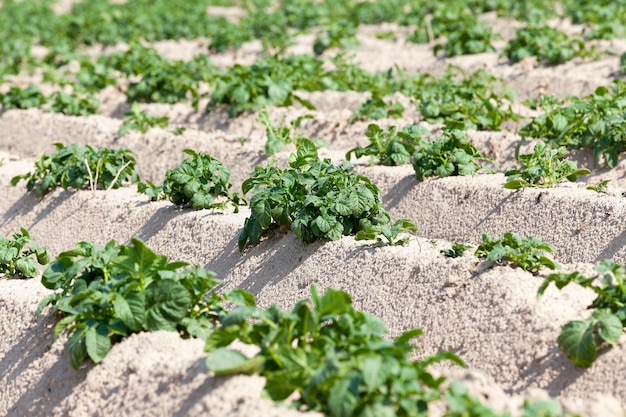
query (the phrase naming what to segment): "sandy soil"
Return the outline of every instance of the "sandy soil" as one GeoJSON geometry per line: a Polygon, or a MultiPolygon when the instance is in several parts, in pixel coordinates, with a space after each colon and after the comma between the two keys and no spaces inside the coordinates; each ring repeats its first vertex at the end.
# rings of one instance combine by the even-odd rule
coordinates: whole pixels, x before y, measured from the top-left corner
{"type": "MultiPolygon", "coordinates": [[[[605,352],[589,370],[578,369],[560,353],[556,341],[561,326],[569,320],[586,317],[593,294],[577,288],[550,289],[539,303],[535,297],[542,278],[508,267],[490,268],[469,254],[457,259],[445,259],[439,252],[455,241],[478,243],[483,232],[494,235],[509,231],[540,237],[555,247],[555,258],[565,269],[591,273],[594,263],[606,258],[626,262],[626,207],[621,193],[626,187],[623,158],[614,170],[599,169],[579,183],[558,185],[555,189],[514,191],[503,189],[503,174],[416,181],[411,167],[368,167],[364,159],[356,167],[380,187],[384,202],[394,218],[408,217],[418,224],[418,235],[401,248],[372,245],[346,237],[336,242],[300,243],[292,233],[272,236],[240,255],[236,240],[248,210],[239,213],[181,210],[166,202],[150,203],[132,187],[108,191],[56,191],[39,200],[20,187],[8,187],[10,177],[31,170],[36,155],[51,151],[54,142],[130,148],[136,153],[141,177],[160,183],[166,171],[181,162],[185,148],[211,153],[229,167],[237,190],[254,166],[265,164],[263,128],[250,113],[231,120],[222,110],[206,115],[185,104],[143,106],[153,115],[168,115],[173,123],[188,127],[180,137],[161,129],[115,137],[127,104],[120,92],[108,90],[101,115],[81,118],[39,112],[10,110],[0,114],[0,214],[0,234],[9,235],[23,226],[54,255],[85,239],[102,245],[112,238],[121,243],[138,236],[156,251],[209,268],[224,280],[224,289],[239,287],[252,292],[264,307],[276,302],[286,309],[308,294],[310,284],[347,290],[360,308],[383,318],[393,336],[415,326],[424,329],[420,354],[428,355],[445,348],[462,356],[469,371],[444,366],[437,370],[467,383],[474,393],[500,410],[517,411],[524,398],[558,397],[566,408],[590,416],[624,416],[626,388],[621,382],[626,371],[626,349],[623,344],[605,352]],[[612,179],[608,194],[597,194],[584,187],[601,179],[612,179]]],[[[215,377],[205,369],[201,342],[165,332],[135,335],[115,346],[102,364],[73,371],[64,351],[64,340],[52,341],[53,317],[33,320],[33,312],[46,291],[37,280],[2,279],[0,287],[0,393],[0,415],[15,416],[201,416],[294,416],[302,413],[281,407],[261,398],[262,377],[215,377]]],[[[552,68],[539,67],[528,61],[511,66],[496,53],[446,59],[433,56],[427,46],[380,41],[371,36],[372,29],[363,28],[355,60],[368,70],[384,70],[396,64],[408,71],[441,73],[450,62],[467,69],[486,68],[503,77],[522,100],[543,91],[563,95],[590,93],[597,85],[609,85],[620,60],[613,55],[594,62],[577,61],[552,68]]],[[[302,127],[307,134],[330,142],[322,154],[339,162],[350,148],[368,143],[364,135],[368,122],[347,123],[347,119],[366,96],[362,94],[326,92],[307,96],[317,106],[316,117],[302,127]]],[[[470,138],[504,170],[515,165],[513,154],[519,137],[514,126],[509,132],[469,132],[470,138]]],[[[201,42],[159,43],[159,51],[177,58],[191,56],[201,42]]],[[[236,54],[219,54],[214,60],[225,65],[255,59],[259,44],[250,44],[236,54]]],[[[419,122],[418,112],[409,109],[402,120],[380,120],[381,127],[419,122]]],[[[274,121],[307,113],[296,107],[269,111],[274,121]]],[[[284,164],[292,148],[276,155],[279,164],[284,164]]],[[[590,157],[583,152],[574,155],[580,164],[588,163],[590,157]]],[[[306,48],[312,38],[304,36],[299,48],[306,48]]],[[[620,54],[626,47],[615,42],[620,54]]]]}

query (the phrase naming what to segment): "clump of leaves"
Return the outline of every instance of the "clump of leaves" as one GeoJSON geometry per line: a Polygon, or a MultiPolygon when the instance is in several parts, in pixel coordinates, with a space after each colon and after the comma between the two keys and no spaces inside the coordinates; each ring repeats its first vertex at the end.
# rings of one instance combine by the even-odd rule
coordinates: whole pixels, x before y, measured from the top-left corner
{"type": "Polygon", "coordinates": [[[199,82],[211,77],[218,72],[216,67],[210,63],[206,57],[199,56],[187,62],[175,60],[169,60],[161,56],[153,49],[144,47],[139,42],[133,42],[129,51],[115,53],[101,59],[102,62],[128,76],[138,76],[140,80],[130,82],[126,93],[128,102],[145,102],[176,103],[191,100],[195,108],[200,97],[199,88],[199,82]]]}
{"type": "Polygon", "coordinates": [[[507,182],[505,183],[504,188],[511,189],[516,189],[528,187],[552,187],[566,179],[573,182],[580,176],[590,174],[590,170],[582,168],[578,168],[575,162],[563,159],[567,154],[566,148],[560,147],[556,149],[552,149],[544,143],[538,143],[534,148],[533,153],[520,155],[518,158],[522,165],[522,170],[515,169],[509,170],[505,173],[507,182]]]}
{"type": "Polygon", "coordinates": [[[390,245],[397,245],[404,244],[409,241],[410,236],[406,236],[399,238],[400,233],[417,233],[417,226],[411,221],[407,219],[400,219],[392,224],[388,223],[382,223],[370,226],[365,229],[358,231],[355,236],[355,240],[375,240],[379,242],[385,242],[390,245]]]}
{"type": "Polygon", "coordinates": [[[448,129],[443,131],[442,136],[432,140],[425,140],[420,142],[420,146],[412,153],[412,163],[418,180],[433,176],[445,177],[455,175],[472,175],[482,168],[484,168],[489,172],[493,172],[488,168],[483,166],[479,161],[486,160],[472,143],[467,139],[467,135],[461,130],[457,129],[448,129]]]}
{"type": "Polygon", "coordinates": [[[313,46],[313,52],[317,55],[321,55],[326,50],[333,47],[340,48],[343,50],[350,49],[355,49],[359,44],[356,35],[358,26],[347,20],[342,20],[340,21],[332,22],[319,33],[315,39],[313,46]]]}
{"type": "Polygon", "coordinates": [[[441,253],[446,257],[454,258],[461,257],[464,255],[465,251],[471,248],[472,246],[471,245],[467,245],[459,242],[453,242],[450,249],[446,249],[440,250],[440,254],[441,253]]]}
{"type": "Polygon", "coordinates": [[[494,52],[495,50],[491,42],[499,37],[492,32],[488,24],[477,19],[476,15],[470,14],[464,14],[457,20],[447,26],[445,35],[448,40],[444,43],[440,43],[434,46],[433,51],[435,55],[442,49],[447,57],[451,57],[459,55],[474,54],[489,52],[494,52]]]}
{"type": "Polygon", "coordinates": [[[207,154],[203,154],[187,148],[184,152],[192,158],[185,158],[180,165],[167,171],[165,180],[162,186],[157,186],[149,181],[138,184],[138,192],[147,194],[153,200],[168,198],[171,202],[177,205],[188,205],[195,210],[206,209],[215,209],[224,210],[229,203],[234,207],[235,212],[238,212],[240,204],[246,204],[246,199],[238,193],[231,191],[230,172],[220,161],[207,154]]]}
{"type": "Polygon", "coordinates": [[[570,60],[575,57],[584,57],[592,55],[595,51],[586,49],[584,39],[571,39],[567,34],[552,27],[542,20],[541,22],[530,23],[526,28],[516,29],[516,39],[510,40],[503,53],[513,62],[518,62],[530,56],[536,56],[539,62],[546,62],[552,65],[560,64],[570,60]]]}
{"type": "Polygon", "coordinates": [[[27,191],[35,190],[35,194],[39,197],[58,186],[80,190],[89,187],[94,191],[99,184],[105,188],[119,188],[126,180],[134,183],[139,180],[139,176],[135,168],[136,160],[133,152],[124,148],[116,149],[98,148],[97,150],[88,145],[80,146],[74,144],[67,146],[60,143],[54,143],[57,152],[51,155],[42,155],[35,164],[35,171],[12,177],[10,184],[14,186],[22,180],[27,180],[27,191]]]}
{"type": "Polygon", "coordinates": [[[557,340],[559,346],[568,358],[577,365],[584,368],[590,367],[597,357],[599,350],[608,345],[616,345],[619,341],[626,323],[626,271],[624,266],[608,260],[599,263],[596,267],[598,275],[586,277],[576,271],[572,273],[558,273],[547,276],[538,291],[538,297],[542,296],[548,286],[552,283],[559,289],[573,283],[592,290],[596,293],[596,297],[589,308],[594,310],[588,319],[571,321],[562,327],[561,332],[557,340]]]}
{"type": "Polygon", "coordinates": [[[494,237],[493,238],[483,233],[482,238],[482,242],[477,248],[474,255],[479,258],[485,258],[489,261],[500,264],[511,264],[516,265],[522,269],[536,274],[542,266],[552,270],[558,268],[558,264],[553,260],[544,254],[547,253],[552,253],[553,249],[550,245],[541,241],[541,239],[534,237],[529,237],[523,238],[516,234],[507,231],[502,238],[494,237]]]}
{"type": "Polygon", "coordinates": [[[57,91],[48,98],[50,105],[46,110],[58,113],[61,113],[72,116],[85,116],[95,114],[97,113],[100,103],[94,96],[80,92],[75,91],[71,93],[63,91],[57,91]]]}
{"type": "Polygon", "coordinates": [[[598,193],[606,193],[607,186],[608,184],[611,180],[602,180],[596,184],[587,186],[586,189],[594,191],[598,193]]]}
{"type": "Polygon", "coordinates": [[[364,156],[369,156],[371,163],[379,163],[386,166],[401,165],[410,163],[411,156],[415,150],[421,143],[422,137],[431,134],[428,130],[422,126],[416,124],[405,126],[399,132],[394,125],[387,130],[382,129],[376,124],[370,124],[365,135],[370,140],[370,144],[365,147],[357,146],[346,153],[346,159],[350,161],[352,154],[357,158],[364,156]]]}
{"type": "Polygon", "coordinates": [[[16,109],[41,108],[47,101],[46,97],[42,94],[41,89],[37,86],[32,84],[24,88],[14,85],[12,85],[7,93],[0,94],[1,102],[3,110],[16,109]]]}
{"type": "Polygon", "coordinates": [[[302,120],[311,119],[315,116],[308,114],[299,116],[289,122],[289,127],[285,123],[286,114],[283,117],[278,127],[274,127],[269,117],[267,110],[263,108],[256,119],[265,126],[266,130],[267,141],[265,145],[265,153],[270,156],[282,150],[288,144],[294,144],[298,146],[305,140],[311,140],[317,147],[321,147],[329,145],[325,141],[317,139],[310,139],[299,131],[302,120]]]}
{"type": "Polygon", "coordinates": [[[383,337],[387,330],[379,318],[354,309],[351,298],[345,292],[329,289],[321,296],[313,285],[311,299],[298,302],[290,312],[283,312],[276,304],[262,311],[253,302],[253,298],[239,301],[238,307],[222,318],[221,325],[206,339],[206,367],[217,374],[258,374],[267,378],[263,393],[276,401],[282,401],[295,393],[299,396],[294,405],[309,410],[316,410],[330,416],[372,415],[381,416],[415,416],[427,412],[429,402],[440,398],[444,377],[435,377],[426,368],[431,364],[447,360],[463,366],[463,362],[453,353],[443,352],[415,361],[409,359],[415,348],[411,341],[422,333],[419,329],[410,330],[392,340],[383,337]],[[226,346],[237,339],[244,343],[260,347],[260,352],[250,358],[226,346]]]}
{"type": "Polygon", "coordinates": [[[150,129],[154,127],[159,127],[164,128],[168,126],[169,120],[168,116],[158,117],[152,116],[143,111],[141,111],[137,103],[133,103],[129,112],[126,112],[123,123],[117,133],[117,137],[122,137],[130,130],[135,130],[145,134],[150,129]]]}
{"type": "Polygon", "coordinates": [[[443,123],[456,122],[463,123],[467,129],[490,130],[499,130],[503,120],[516,120],[520,117],[513,111],[508,103],[513,97],[512,93],[505,90],[502,81],[487,71],[481,70],[468,74],[458,67],[449,67],[441,78],[436,78],[431,75],[426,75],[420,80],[412,84],[417,87],[415,91],[406,91],[406,96],[416,97],[419,101],[419,110],[426,121],[433,123],[443,123]]]}
{"type": "Polygon", "coordinates": [[[545,110],[545,114],[536,117],[519,132],[522,137],[531,137],[541,139],[555,146],[565,146],[570,149],[585,148],[592,149],[596,165],[602,155],[607,166],[613,168],[617,163],[618,155],[626,149],[626,119],[622,116],[626,110],[626,83],[618,80],[614,84],[611,90],[603,86],[598,87],[594,93],[582,98],[571,96],[569,104],[557,107],[552,106],[545,110]]]}
{"type": "Polygon", "coordinates": [[[393,225],[393,230],[377,230],[376,226],[389,225],[390,217],[381,204],[378,188],[366,177],[351,171],[352,165],[346,161],[338,165],[333,165],[329,159],[320,160],[315,146],[310,140],[304,140],[298,148],[296,154],[292,154],[289,159],[290,168],[282,170],[270,164],[264,168],[256,167],[252,174],[242,185],[244,194],[253,191],[250,201],[251,215],[245,222],[243,230],[239,238],[239,247],[241,251],[248,245],[256,245],[270,229],[281,226],[292,229],[299,239],[308,243],[320,239],[338,240],[343,235],[353,235],[360,231],[368,231],[376,235],[385,233],[394,240],[396,234],[406,229],[406,224],[398,223],[393,225]]]}
{"type": "Polygon", "coordinates": [[[349,124],[356,120],[370,119],[375,120],[386,118],[401,118],[405,109],[403,105],[399,102],[386,102],[380,93],[372,93],[372,96],[360,105],[359,107],[349,119],[349,124]]]}
{"type": "Polygon", "coordinates": [[[138,239],[132,239],[130,245],[118,245],[112,240],[102,247],[89,242],[80,242],[74,249],[62,253],[47,267],[42,276],[42,284],[55,292],[41,300],[36,313],[38,317],[46,307],[50,306],[50,313],[59,313],[63,317],[54,328],[54,338],[65,332],[68,337],[66,347],[72,367],[78,369],[88,356],[95,364],[101,362],[109,351],[112,345],[135,332],[165,330],[178,332],[185,336],[207,337],[212,330],[217,317],[222,313],[221,296],[211,291],[219,282],[210,271],[190,266],[184,262],[169,262],[166,256],[155,253],[138,239]]]}
{"type": "MultiPolygon", "coordinates": [[[[311,57],[293,56],[288,56],[284,58],[272,57],[257,60],[252,66],[234,65],[218,77],[212,92],[210,101],[206,108],[207,112],[213,111],[220,104],[226,105],[228,114],[233,117],[249,110],[258,110],[270,106],[291,106],[295,101],[310,109],[315,109],[311,103],[294,94],[296,84],[301,79],[311,77],[311,72],[317,70],[323,61],[318,61],[311,57]]],[[[314,83],[317,77],[313,77],[314,83]]]]}
{"type": "Polygon", "coordinates": [[[37,264],[41,265],[45,265],[49,263],[50,259],[46,249],[35,242],[26,229],[20,227],[20,232],[12,235],[12,239],[8,239],[4,237],[0,237],[0,274],[3,276],[12,276],[26,278],[32,278],[39,274],[39,269],[37,264]]]}

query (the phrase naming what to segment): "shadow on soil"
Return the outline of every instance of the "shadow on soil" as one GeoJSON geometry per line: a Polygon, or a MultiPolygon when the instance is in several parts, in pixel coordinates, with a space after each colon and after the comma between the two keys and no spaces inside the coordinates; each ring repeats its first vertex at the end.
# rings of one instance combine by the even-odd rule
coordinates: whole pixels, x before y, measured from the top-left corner
{"type": "Polygon", "coordinates": [[[553,397],[559,396],[563,391],[576,382],[576,380],[585,374],[585,369],[578,367],[566,358],[555,344],[545,355],[538,357],[525,369],[520,374],[521,380],[527,382],[515,390],[513,394],[519,394],[536,385],[537,380],[548,375],[556,375],[547,385],[542,387],[553,397]]]}
{"type": "MultiPolygon", "coordinates": [[[[204,267],[215,272],[218,277],[224,277],[236,269],[241,269],[235,275],[244,277],[243,281],[234,283],[235,286],[258,296],[265,286],[277,284],[294,271],[324,243],[316,242],[309,244],[304,244],[291,233],[275,232],[255,247],[246,249],[243,254],[238,253],[237,238],[233,238],[228,244],[228,248],[221,256],[204,267]]],[[[306,287],[311,283],[300,283],[299,287],[306,287]]]]}
{"type": "Polygon", "coordinates": [[[8,411],[8,415],[39,417],[47,416],[70,395],[75,389],[86,377],[90,365],[78,371],[71,369],[70,363],[66,355],[59,355],[51,366],[46,366],[45,373],[38,375],[35,371],[36,379],[32,380],[33,367],[41,367],[40,363],[51,349],[53,342],[53,330],[56,320],[51,316],[41,318],[34,323],[24,332],[22,337],[16,342],[0,361],[0,375],[3,375],[3,385],[23,387],[29,385],[23,391],[20,397],[15,400],[8,411]]]}
{"type": "Polygon", "coordinates": [[[607,245],[597,257],[595,261],[597,262],[608,259],[611,259],[621,251],[619,250],[623,250],[626,245],[626,231],[623,232],[611,240],[607,245]]]}
{"type": "Polygon", "coordinates": [[[0,227],[7,225],[14,217],[21,217],[32,211],[35,207],[39,210],[34,221],[28,228],[36,226],[40,221],[48,216],[71,197],[73,193],[70,191],[62,191],[58,193],[46,195],[41,198],[36,197],[34,193],[30,192],[26,193],[11,205],[11,206],[3,215],[0,227]]]}

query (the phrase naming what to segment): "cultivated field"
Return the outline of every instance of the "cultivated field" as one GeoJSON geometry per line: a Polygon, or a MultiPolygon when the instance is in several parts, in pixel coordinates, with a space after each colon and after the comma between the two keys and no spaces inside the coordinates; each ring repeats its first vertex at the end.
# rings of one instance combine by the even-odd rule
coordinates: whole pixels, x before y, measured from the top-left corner
{"type": "MultiPolygon", "coordinates": [[[[234,2],[156,2],[152,9],[141,0],[95,6],[59,2],[53,19],[44,1],[1,2],[0,27],[4,35],[18,36],[10,21],[33,28],[33,46],[20,50],[18,41],[7,46],[1,65],[0,105],[0,235],[9,238],[22,228],[54,258],[85,240],[103,247],[110,239],[127,246],[137,237],[155,252],[216,273],[218,295],[241,288],[253,295],[260,311],[276,304],[287,312],[317,288],[321,295],[330,287],[350,294],[355,309],[379,317],[389,330],[385,337],[394,340],[412,328],[423,329],[410,358],[418,362],[445,350],[457,354],[467,368],[445,360],[427,368],[435,375],[448,377],[441,387],[422,393],[431,416],[624,416],[626,412],[626,355],[620,323],[626,323],[626,274],[617,264],[604,282],[600,306],[592,289],[572,283],[560,290],[552,283],[539,300],[536,294],[548,274],[578,272],[587,277],[604,274],[593,269],[604,260],[626,263],[625,144],[626,85],[621,84],[626,42],[620,36],[622,2],[613,2],[614,34],[586,1],[554,4],[554,15],[532,2],[480,2],[457,2],[436,6],[420,1],[373,1],[372,11],[353,2],[286,1],[266,9],[234,2]],[[416,125],[423,128],[407,163],[388,167],[367,156],[352,159],[354,167],[345,178],[366,177],[380,189],[380,200],[393,222],[404,217],[414,223],[418,231],[398,235],[409,239],[402,244],[356,239],[352,232],[306,244],[286,225],[266,227],[259,244],[237,247],[248,218],[261,215],[246,204],[198,210],[166,200],[153,201],[127,180],[119,187],[54,188],[39,196],[26,190],[25,180],[11,187],[11,178],[33,171],[39,156],[56,152],[55,143],[132,150],[140,179],[159,185],[187,157],[186,148],[213,156],[229,169],[233,192],[239,193],[253,170],[271,163],[286,172],[298,147],[290,142],[268,156],[268,131],[306,115],[288,137],[323,140],[319,155],[337,166],[352,148],[369,146],[368,126],[375,122],[382,131],[416,125]],[[508,190],[506,171],[523,167],[516,155],[529,154],[541,142],[568,148],[567,159],[592,172],[571,182],[562,174],[554,187],[542,187],[551,177],[543,170],[534,186],[508,190]],[[547,260],[529,272],[504,259],[496,263],[473,255],[484,236],[503,237],[507,232],[540,239],[554,249],[543,254],[557,262],[559,270],[549,270],[547,260]],[[471,171],[419,177],[418,153],[453,130],[463,136],[484,156],[471,171]],[[566,41],[550,38],[539,52],[512,50],[520,28],[533,27],[558,29],[566,41]],[[587,369],[574,364],[563,351],[588,359],[597,346],[598,356],[587,369]],[[447,258],[442,252],[458,242],[469,246],[463,255],[447,258]],[[572,320],[582,326],[564,343],[561,331],[572,320]],[[469,390],[469,395],[447,391],[451,381],[461,381],[469,390]],[[199,3],[212,20],[181,15],[196,12],[199,3]],[[125,13],[140,17],[143,9],[149,18],[125,21],[125,13]],[[590,39],[598,27],[605,31],[603,39],[590,39]],[[478,22],[475,32],[456,33],[478,22]],[[571,22],[577,9],[586,20],[571,22]]],[[[383,361],[375,373],[364,358],[394,356],[371,342],[350,353],[341,366],[355,366],[359,390],[335,384],[326,403],[320,400],[324,386],[290,386],[286,403],[302,400],[298,409],[269,399],[295,378],[292,374],[273,374],[269,359],[251,375],[216,375],[206,367],[205,339],[210,331],[195,334],[186,323],[166,331],[147,324],[125,336],[110,321],[94,339],[69,344],[67,331],[54,340],[55,325],[73,312],[46,310],[35,320],[37,306],[51,291],[42,285],[40,271],[33,279],[10,275],[0,281],[0,416],[174,416],[411,415],[397,398],[417,399],[406,382],[400,388],[385,380],[383,361]],[[93,364],[94,352],[103,350],[101,363],[93,364]],[[317,388],[318,403],[304,399],[317,388]],[[67,357],[82,356],[76,370],[67,357]]],[[[248,321],[241,319],[233,347],[251,357],[272,347],[243,340],[248,321]]],[[[310,348],[323,366],[310,369],[319,379],[343,358],[310,348]]],[[[107,288],[98,308],[112,310],[115,289],[107,288]]],[[[279,350],[287,368],[302,359],[279,350]]],[[[284,350],[315,338],[310,334],[282,346],[284,350]]],[[[212,322],[218,328],[227,328],[224,310],[212,322]]],[[[364,325],[349,336],[371,337],[364,325]]],[[[316,219],[308,227],[331,236],[316,219]]],[[[328,314],[316,325],[325,326],[339,315],[328,314]]],[[[232,297],[222,307],[232,311],[237,303],[232,297]]]]}

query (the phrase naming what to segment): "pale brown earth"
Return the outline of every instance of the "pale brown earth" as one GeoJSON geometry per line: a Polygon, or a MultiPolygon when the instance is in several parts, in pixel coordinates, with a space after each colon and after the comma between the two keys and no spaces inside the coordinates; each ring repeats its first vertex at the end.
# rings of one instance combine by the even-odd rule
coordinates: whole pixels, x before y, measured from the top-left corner
{"type": "MultiPolygon", "coordinates": [[[[508,231],[540,237],[555,247],[554,257],[568,271],[592,272],[594,263],[605,258],[626,262],[626,207],[623,157],[615,169],[597,168],[589,177],[551,189],[512,191],[503,189],[503,173],[417,181],[411,167],[368,167],[365,158],[356,167],[380,187],[382,199],[394,218],[408,217],[418,224],[418,234],[405,246],[391,247],[357,241],[347,236],[336,242],[300,243],[292,233],[276,234],[242,254],[237,251],[237,237],[249,211],[244,207],[239,214],[180,209],[167,202],[151,203],[132,186],[112,191],[55,191],[41,199],[25,192],[24,184],[9,188],[10,177],[30,171],[38,154],[52,151],[54,142],[130,148],[136,153],[141,177],[157,183],[185,157],[181,150],[188,148],[210,153],[230,168],[236,190],[254,167],[269,162],[263,151],[264,129],[251,113],[231,120],[222,109],[207,115],[185,104],[141,106],[153,115],[169,115],[173,124],[188,127],[181,137],[160,128],[116,138],[123,114],[129,107],[121,93],[112,88],[103,93],[101,115],[78,118],[32,110],[0,113],[0,214],[0,234],[7,236],[24,227],[54,255],[85,239],[102,245],[112,238],[122,244],[136,236],[156,251],[212,269],[224,282],[223,289],[239,287],[254,293],[262,307],[276,302],[285,309],[309,294],[310,285],[343,289],[351,294],[357,307],[382,317],[393,336],[416,326],[424,330],[418,355],[428,355],[443,349],[455,351],[468,364],[468,371],[445,365],[436,370],[468,383],[473,393],[499,410],[518,411],[524,398],[557,397],[566,408],[590,416],[623,416],[626,403],[626,349],[623,344],[604,352],[589,370],[578,369],[560,353],[556,341],[561,326],[571,320],[586,317],[593,294],[577,288],[549,289],[539,303],[535,297],[542,278],[510,267],[490,267],[468,253],[459,259],[446,259],[438,252],[457,240],[477,245],[483,232],[494,236],[508,231]],[[603,179],[612,179],[607,194],[599,194],[584,188],[603,179]]],[[[72,370],[62,340],[52,341],[53,317],[32,318],[38,302],[47,292],[37,280],[0,280],[0,416],[288,416],[301,414],[261,398],[262,377],[215,377],[205,369],[202,341],[181,339],[173,333],[138,334],[115,346],[102,363],[72,370]]],[[[386,70],[395,63],[407,71],[441,73],[450,62],[467,69],[486,68],[505,79],[521,101],[542,91],[559,95],[591,93],[597,85],[610,85],[620,59],[612,55],[593,62],[576,61],[556,67],[540,67],[529,61],[512,65],[495,53],[446,59],[433,56],[428,46],[382,41],[371,36],[377,28],[364,28],[360,33],[361,48],[354,52],[356,62],[369,70],[386,70]]],[[[303,132],[330,143],[320,154],[339,162],[350,148],[368,143],[364,135],[368,122],[346,123],[367,94],[325,92],[306,95],[317,107],[315,119],[304,123],[303,132]]],[[[507,132],[468,132],[475,144],[499,163],[501,172],[516,165],[514,154],[519,126],[513,124],[507,132]]],[[[200,41],[158,43],[159,51],[178,59],[204,51],[200,41]]],[[[210,57],[221,65],[252,62],[262,48],[255,42],[239,51],[210,57]]],[[[384,127],[421,121],[407,97],[396,97],[408,107],[403,119],[378,121],[384,127]]],[[[297,107],[270,109],[272,120],[289,119],[309,111],[297,107]]],[[[295,52],[309,51],[313,36],[303,36],[295,52]]],[[[485,15],[510,38],[510,24],[485,15]]],[[[572,156],[583,166],[590,165],[589,155],[582,151],[572,156]]],[[[293,148],[275,155],[282,166],[293,148]]],[[[626,44],[613,42],[618,54],[626,50],[626,44]]],[[[235,18],[238,13],[219,10],[235,18]]]]}

